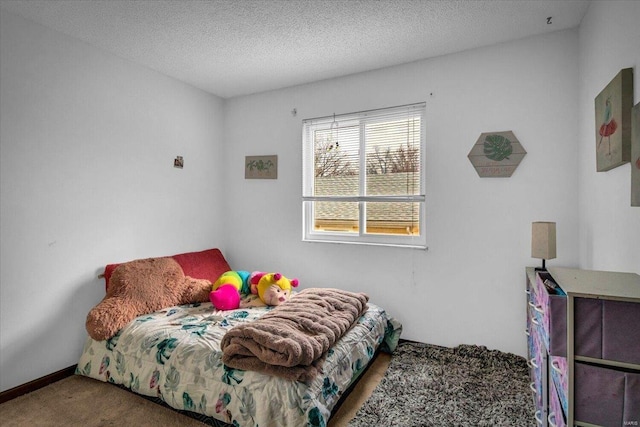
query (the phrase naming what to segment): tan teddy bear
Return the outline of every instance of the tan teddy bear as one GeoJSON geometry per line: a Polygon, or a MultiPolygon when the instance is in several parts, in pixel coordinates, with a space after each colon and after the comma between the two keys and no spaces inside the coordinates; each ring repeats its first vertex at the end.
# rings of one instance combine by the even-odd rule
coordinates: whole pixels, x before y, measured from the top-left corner
{"type": "Polygon", "coordinates": [[[177,305],[209,301],[209,295],[212,285],[209,280],[195,279],[185,275],[177,261],[169,257],[164,258],[152,258],[137,260],[121,264],[115,268],[109,280],[109,284],[106,295],[88,314],[86,322],[86,329],[92,338],[99,341],[111,338],[121,329],[138,316],[177,305]]]}

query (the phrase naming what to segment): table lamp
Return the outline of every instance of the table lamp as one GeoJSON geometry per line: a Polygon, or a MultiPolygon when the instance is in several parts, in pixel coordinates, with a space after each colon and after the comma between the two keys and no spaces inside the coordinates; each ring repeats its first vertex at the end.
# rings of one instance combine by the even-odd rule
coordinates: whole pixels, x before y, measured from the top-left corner
{"type": "Polygon", "coordinates": [[[535,271],[546,271],[545,260],[556,258],[556,222],[532,222],[531,257],[542,259],[542,268],[536,268],[535,271]]]}

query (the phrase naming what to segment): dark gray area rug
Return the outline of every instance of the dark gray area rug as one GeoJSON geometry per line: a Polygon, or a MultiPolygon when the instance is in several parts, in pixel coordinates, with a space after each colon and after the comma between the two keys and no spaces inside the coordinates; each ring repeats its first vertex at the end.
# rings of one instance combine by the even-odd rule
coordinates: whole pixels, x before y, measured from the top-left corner
{"type": "Polygon", "coordinates": [[[455,348],[449,348],[403,341],[394,352],[387,372],[368,400],[358,411],[355,418],[348,425],[354,427],[389,426],[536,426],[532,393],[529,387],[529,373],[525,358],[516,355],[488,349],[482,346],[462,345],[455,348]]]}

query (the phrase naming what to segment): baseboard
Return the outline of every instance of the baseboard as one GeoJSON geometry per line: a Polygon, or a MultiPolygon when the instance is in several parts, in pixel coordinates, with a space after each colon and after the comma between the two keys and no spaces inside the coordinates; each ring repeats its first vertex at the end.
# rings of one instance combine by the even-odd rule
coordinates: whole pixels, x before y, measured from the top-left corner
{"type": "Polygon", "coordinates": [[[0,394],[0,404],[20,396],[37,390],[74,374],[77,365],[73,365],[56,372],[34,380],[27,383],[2,392],[0,394]]]}
{"type": "Polygon", "coordinates": [[[401,338],[400,337],[398,343],[406,343],[423,344],[427,344],[419,341],[418,341],[401,338]]]}

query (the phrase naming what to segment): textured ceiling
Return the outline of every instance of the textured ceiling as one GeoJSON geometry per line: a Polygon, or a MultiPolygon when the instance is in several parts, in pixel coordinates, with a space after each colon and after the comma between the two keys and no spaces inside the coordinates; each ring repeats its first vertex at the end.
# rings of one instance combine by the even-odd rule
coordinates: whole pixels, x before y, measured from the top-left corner
{"type": "Polygon", "coordinates": [[[281,88],[395,65],[548,32],[577,27],[588,8],[589,0],[464,0],[435,1],[431,0],[237,0],[233,1],[213,0],[126,1],[110,0],[0,0],[2,8],[161,72],[224,98],[281,88]],[[547,17],[552,17],[551,24],[547,24],[547,17]]]}

